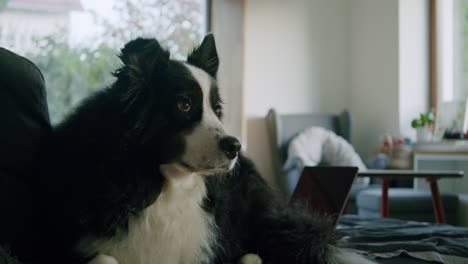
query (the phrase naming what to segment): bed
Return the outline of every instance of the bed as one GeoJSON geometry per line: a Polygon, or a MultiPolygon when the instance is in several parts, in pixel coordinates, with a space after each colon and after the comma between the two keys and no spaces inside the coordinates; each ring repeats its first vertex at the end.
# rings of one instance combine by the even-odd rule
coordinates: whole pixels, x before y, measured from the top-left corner
{"type": "Polygon", "coordinates": [[[424,222],[408,221],[389,218],[365,218],[354,215],[345,215],[340,218],[337,228],[341,241],[345,242],[349,247],[368,252],[369,256],[375,258],[380,263],[436,263],[463,264],[468,263],[468,228],[424,222]]]}

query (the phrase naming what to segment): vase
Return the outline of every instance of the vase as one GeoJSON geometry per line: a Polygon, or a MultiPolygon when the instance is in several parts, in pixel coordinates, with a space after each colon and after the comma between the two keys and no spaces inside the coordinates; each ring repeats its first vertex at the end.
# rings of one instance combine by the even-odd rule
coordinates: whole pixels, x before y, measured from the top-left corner
{"type": "Polygon", "coordinates": [[[417,142],[421,143],[422,142],[428,142],[432,141],[433,134],[431,130],[426,127],[418,127],[417,129],[416,127],[417,137],[417,142]]]}

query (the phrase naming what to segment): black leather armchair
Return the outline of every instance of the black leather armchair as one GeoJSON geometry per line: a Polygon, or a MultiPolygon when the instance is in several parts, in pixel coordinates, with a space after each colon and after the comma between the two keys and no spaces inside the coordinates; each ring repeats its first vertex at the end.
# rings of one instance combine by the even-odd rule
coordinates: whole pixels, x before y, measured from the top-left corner
{"type": "Polygon", "coordinates": [[[44,79],[38,68],[30,61],[4,48],[0,48],[0,216],[0,245],[5,248],[0,250],[0,263],[15,263],[13,259],[7,256],[5,249],[10,242],[21,240],[21,235],[27,232],[30,221],[34,221],[30,208],[34,206],[34,197],[29,196],[29,189],[34,187],[27,184],[30,177],[42,177],[34,173],[35,161],[40,153],[41,145],[45,143],[51,132],[51,127],[47,104],[44,79]]]}

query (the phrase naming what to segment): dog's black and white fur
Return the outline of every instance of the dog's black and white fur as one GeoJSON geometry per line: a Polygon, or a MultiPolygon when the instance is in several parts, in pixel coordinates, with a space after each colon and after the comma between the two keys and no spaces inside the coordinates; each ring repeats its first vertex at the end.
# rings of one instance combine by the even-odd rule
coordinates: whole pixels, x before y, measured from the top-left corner
{"type": "Polygon", "coordinates": [[[115,72],[116,82],[88,98],[63,122],[55,128],[51,142],[46,148],[39,169],[47,168],[37,178],[36,185],[37,224],[26,255],[40,263],[145,264],[155,263],[160,264],[245,263],[260,263],[258,257],[242,257],[250,253],[258,255],[263,263],[370,263],[367,259],[334,246],[334,225],[327,217],[312,215],[299,207],[283,205],[258,173],[250,161],[239,154],[240,143],[227,133],[222,123],[222,105],[216,79],[218,59],[213,36],[209,34],[184,62],[170,59],[169,53],[154,39],[136,39],[125,45],[120,54],[123,66],[115,72]]]}

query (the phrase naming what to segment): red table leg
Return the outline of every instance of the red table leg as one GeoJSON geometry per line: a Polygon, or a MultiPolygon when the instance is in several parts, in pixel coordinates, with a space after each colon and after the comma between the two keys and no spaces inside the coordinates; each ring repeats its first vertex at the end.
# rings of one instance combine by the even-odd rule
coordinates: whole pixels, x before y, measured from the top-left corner
{"type": "Polygon", "coordinates": [[[432,194],[432,198],[436,222],[440,224],[444,224],[446,223],[446,219],[444,210],[441,198],[439,192],[437,183],[437,179],[427,179],[430,183],[431,190],[432,194]]]}
{"type": "Polygon", "coordinates": [[[388,217],[389,215],[388,195],[389,181],[391,180],[384,178],[382,180],[382,189],[381,208],[381,217],[384,218],[388,217]]]}
{"type": "Polygon", "coordinates": [[[347,199],[346,202],[344,209],[343,207],[342,215],[346,215],[348,212],[349,203],[349,199],[347,199]]]}

